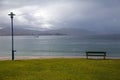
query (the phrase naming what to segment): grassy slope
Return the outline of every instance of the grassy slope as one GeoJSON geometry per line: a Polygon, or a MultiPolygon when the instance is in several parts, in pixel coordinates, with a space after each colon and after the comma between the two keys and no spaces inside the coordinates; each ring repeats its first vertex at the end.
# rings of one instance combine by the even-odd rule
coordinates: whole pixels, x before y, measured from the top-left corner
{"type": "Polygon", "coordinates": [[[26,60],[8,61],[0,61],[0,80],[120,80],[120,64],[120,60],[95,60],[77,59],[45,59],[41,60],[26,60]]]}

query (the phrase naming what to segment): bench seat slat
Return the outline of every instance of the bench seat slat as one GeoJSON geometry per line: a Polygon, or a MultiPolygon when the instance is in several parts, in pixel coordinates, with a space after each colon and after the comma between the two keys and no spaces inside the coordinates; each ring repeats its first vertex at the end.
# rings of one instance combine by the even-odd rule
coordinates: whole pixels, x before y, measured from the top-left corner
{"type": "Polygon", "coordinates": [[[104,55],[87,55],[90,56],[106,56],[104,55]]]}
{"type": "Polygon", "coordinates": [[[97,53],[95,54],[100,53],[107,53],[105,52],[85,52],[88,53],[97,53]]]}

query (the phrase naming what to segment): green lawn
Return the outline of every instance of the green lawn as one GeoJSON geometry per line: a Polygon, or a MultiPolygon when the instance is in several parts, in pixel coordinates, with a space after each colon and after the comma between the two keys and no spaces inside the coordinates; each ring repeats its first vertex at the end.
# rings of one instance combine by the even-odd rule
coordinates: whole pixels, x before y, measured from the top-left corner
{"type": "Polygon", "coordinates": [[[25,60],[7,61],[0,61],[0,80],[120,80],[120,59],[118,60],[96,60],[78,59],[39,59],[35,60],[25,60]]]}

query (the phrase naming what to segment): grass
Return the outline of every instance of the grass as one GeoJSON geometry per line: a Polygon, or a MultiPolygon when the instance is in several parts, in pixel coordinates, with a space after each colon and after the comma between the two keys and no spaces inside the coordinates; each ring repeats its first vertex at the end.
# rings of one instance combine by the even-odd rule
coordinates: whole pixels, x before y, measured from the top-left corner
{"type": "Polygon", "coordinates": [[[78,59],[39,59],[35,60],[25,60],[7,61],[0,61],[0,80],[120,80],[120,59],[116,60],[96,60],[78,59]]]}

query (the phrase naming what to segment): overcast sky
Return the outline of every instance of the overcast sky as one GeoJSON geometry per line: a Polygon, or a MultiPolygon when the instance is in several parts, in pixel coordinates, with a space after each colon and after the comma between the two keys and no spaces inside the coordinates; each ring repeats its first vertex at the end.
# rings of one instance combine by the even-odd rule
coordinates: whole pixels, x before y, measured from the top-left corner
{"type": "Polygon", "coordinates": [[[31,29],[35,29],[40,30],[45,29],[49,29],[68,28],[76,28],[85,29],[93,31],[103,32],[110,33],[120,33],[120,0],[0,0],[0,29],[4,28],[5,27],[10,27],[10,18],[8,15],[8,13],[13,12],[17,15],[14,18],[14,27],[24,28],[31,29]]]}

